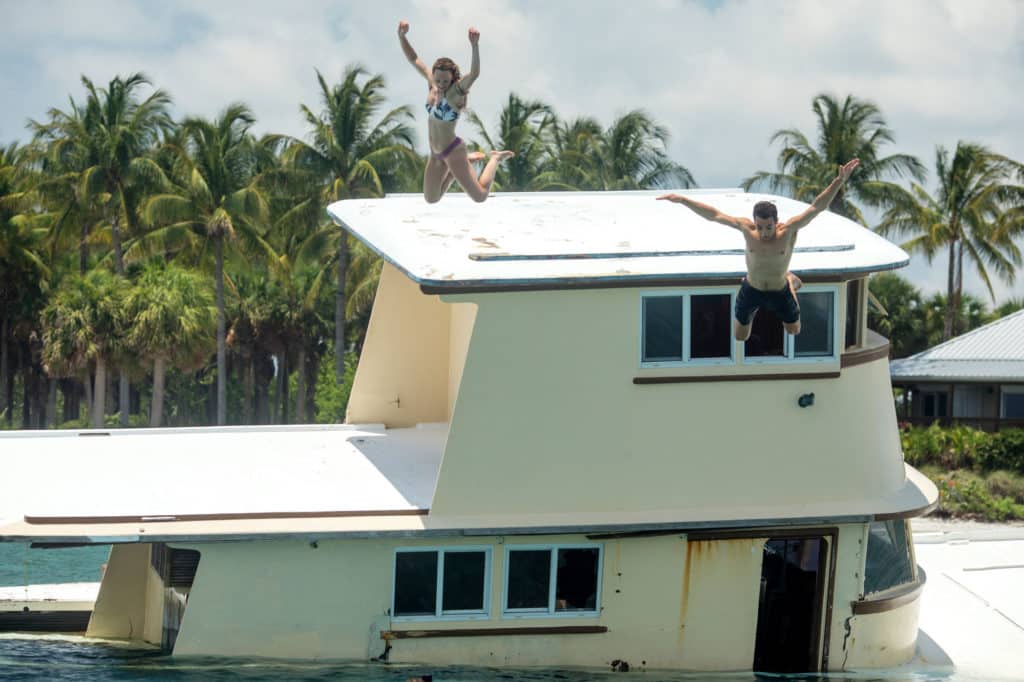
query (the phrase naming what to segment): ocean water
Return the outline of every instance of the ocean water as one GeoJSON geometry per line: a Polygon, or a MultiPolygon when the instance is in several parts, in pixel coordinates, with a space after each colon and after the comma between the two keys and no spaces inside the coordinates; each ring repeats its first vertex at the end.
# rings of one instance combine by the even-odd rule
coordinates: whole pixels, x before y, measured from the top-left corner
{"type": "MultiPolygon", "coordinates": [[[[357,682],[402,682],[429,673],[435,682],[488,682],[511,681],[536,682],[583,682],[594,680],[661,682],[693,682],[704,679],[714,682],[751,682],[786,679],[814,682],[989,682],[944,669],[925,672],[900,670],[878,671],[862,674],[781,676],[746,673],[682,673],[658,671],[613,672],[609,670],[489,669],[453,666],[431,667],[359,662],[305,662],[239,659],[181,659],[153,650],[143,650],[75,635],[0,633],[0,680],[107,681],[139,680],[204,682],[255,680],[281,681],[294,680],[357,682]]],[[[31,549],[25,544],[0,542],[0,586],[69,582],[97,582],[110,547],[100,546],[53,549],[31,549]]]]}

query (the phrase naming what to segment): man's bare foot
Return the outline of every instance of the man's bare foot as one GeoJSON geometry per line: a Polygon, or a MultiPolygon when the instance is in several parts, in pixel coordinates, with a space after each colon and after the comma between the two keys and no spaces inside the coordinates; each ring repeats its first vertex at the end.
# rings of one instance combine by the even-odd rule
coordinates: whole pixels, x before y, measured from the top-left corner
{"type": "Polygon", "coordinates": [[[469,162],[473,163],[483,161],[487,156],[486,154],[480,151],[475,151],[473,152],[469,152],[467,155],[469,162]]]}
{"type": "Polygon", "coordinates": [[[799,277],[791,272],[787,274],[787,279],[793,292],[798,291],[802,286],[802,281],[799,277]]]}
{"type": "Polygon", "coordinates": [[[516,154],[512,151],[506,150],[497,150],[489,152],[492,159],[496,158],[500,161],[513,157],[516,154]]]}

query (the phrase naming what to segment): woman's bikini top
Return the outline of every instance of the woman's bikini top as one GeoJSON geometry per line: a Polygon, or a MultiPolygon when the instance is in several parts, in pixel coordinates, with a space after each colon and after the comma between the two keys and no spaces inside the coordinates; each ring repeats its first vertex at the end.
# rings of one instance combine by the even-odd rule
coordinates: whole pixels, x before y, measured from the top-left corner
{"type": "MultiPolygon", "coordinates": [[[[446,96],[442,95],[436,104],[426,103],[425,108],[428,114],[439,121],[453,122],[458,120],[460,112],[448,102],[446,96]]],[[[462,92],[461,88],[456,83],[453,87],[458,88],[459,92],[462,92]]]]}

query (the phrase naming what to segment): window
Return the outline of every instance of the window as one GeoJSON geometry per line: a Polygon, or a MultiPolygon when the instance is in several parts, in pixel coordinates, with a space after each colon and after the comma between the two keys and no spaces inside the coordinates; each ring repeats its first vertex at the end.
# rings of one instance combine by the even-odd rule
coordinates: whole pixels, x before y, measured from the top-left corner
{"type": "Polygon", "coordinates": [[[733,363],[733,347],[732,316],[734,291],[724,290],[702,290],[692,293],[669,293],[647,294],[642,296],[642,337],[641,365],[650,367],[676,365],[684,363],[705,364],[733,363]]]}
{"type": "Polygon", "coordinates": [[[392,613],[395,618],[437,618],[441,617],[468,618],[487,617],[490,568],[490,550],[485,548],[429,549],[410,548],[395,551],[394,589],[392,613]]]}
{"type": "Polygon", "coordinates": [[[945,417],[949,416],[948,403],[948,392],[922,391],[921,395],[923,404],[922,413],[923,417],[945,417]]]}
{"type": "Polygon", "coordinates": [[[865,564],[864,593],[869,594],[911,582],[917,577],[914,559],[908,540],[910,536],[907,520],[895,519],[887,521],[870,523],[865,564]]]}
{"type": "Polygon", "coordinates": [[[1024,419],[1024,386],[1003,386],[1001,389],[1002,396],[1001,417],[1007,419],[1024,419]]]}
{"type": "Polygon", "coordinates": [[[795,360],[804,361],[833,361],[837,359],[837,287],[805,286],[797,294],[800,307],[801,332],[795,337],[784,332],[781,320],[770,311],[763,308],[758,310],[753,323],[750,338],[744,343],[744,362],[774,362],[795,360]]]}
{"type": "Polygon", "coordinates": [[[601,547],[592,545],[582,546],[507,547],[503,613],[512,616],[544,616],[595,615],[599,610],[599,598],[601,575],[601,547]]]}
{"type": "Polygon", "coordinates": [[[861,342],[860,313],[860,309],[862,297],[862,289],[865,285],[865,280],[853,280],[847,283],[846,313],[845,330],[845,348],[860,346],[861,342]]]}

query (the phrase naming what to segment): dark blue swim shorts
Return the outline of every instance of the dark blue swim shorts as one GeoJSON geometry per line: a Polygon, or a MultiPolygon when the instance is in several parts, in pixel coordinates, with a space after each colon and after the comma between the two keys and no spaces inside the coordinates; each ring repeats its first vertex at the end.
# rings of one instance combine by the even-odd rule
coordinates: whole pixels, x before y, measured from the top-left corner
{"type": "Polygon", "coordinates": [[[751,323],[757,310],[762,307],[772,311],[786,324],[796,323],[800,318],[800,309],[787,281],[781,290],[773,291],[763,291],[754,287],[744,278],[741,284],[735,303],[735,318],[741,325],[747,325],[751,323]]]}

